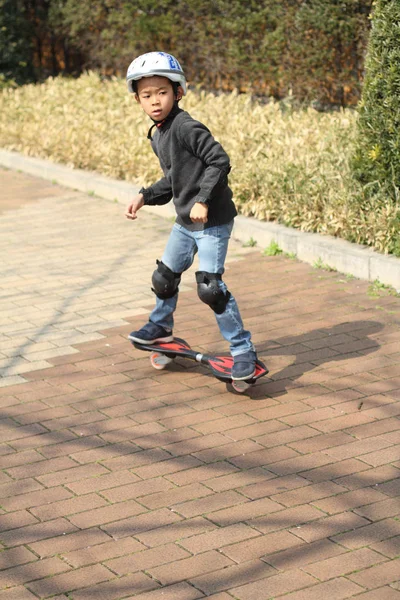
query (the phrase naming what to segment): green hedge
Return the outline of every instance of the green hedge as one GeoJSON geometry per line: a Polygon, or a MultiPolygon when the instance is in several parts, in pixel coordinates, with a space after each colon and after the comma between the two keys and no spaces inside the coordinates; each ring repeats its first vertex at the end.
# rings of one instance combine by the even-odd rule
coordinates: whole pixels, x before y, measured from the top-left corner
{"type": "Polygon", "coordinates": [[[135,55],[154,49],[164,49],[177,55],[185,67],[189,80],[211,89],[239,90],[280,98],[293,94],[299,101],[316,101],[323,104],[352,105],[358,101],[363,68],[363,60],[369,28],[370,0],[253,0],[245,3],[240,0],[172,0],[126,2],[122,0],[90,3],[90,8],[79,0],[65,0],[64,21],[68,24],[70,36],[87,57],[87,67],[122,73],[135,55]]]}
{"type": "Polygon", "coordinates": [[[34,77],[33,60],[34,55],[33,38],[33,29],[28,17],[25,5],[22,0],[0,0],[0,88],[4,85],[6,81],[14,82],[18,84],[26,82],[33,81],[34,77]]]}
{"type": "MultiPolygon", "coordinates": [[[[38,78],[61,71],[65,73],[94,69],[108,75],[124,75],[131,60],[138,54],[156,49],[170,51],[181,60],[191,83],[204,85],[209,90],[242,90],[256,95],[283,98],[293,95],[298,101],[313,101],[322,105],[355,105],[359,100],[365,50],[369,31],[369,15],[373,0],[225,0],[91,0],[15,0],[22,5],[29,5],[28,19],[33,27],[36,71],[38,78]]],[[[12,0],[0,0],[11,5],[12,0]]]]}
{"type": "Polygon", "coordinates": [[[399,201],[400,178],[400,0],[377,0],[372,20],[373,24],[368,51],[365,83],[359,109],[359,138],[354,164],[355,172],[362,183],[368,184],[373,193],[382,188],[395,200],[399,201]]]}
{"type": "Polygon", "coordinates": [[[370,210],[391,212],[391,242],[386,250],[400,257],[400,42],[400,4],[398,0],[376,0],[372,21],[372,28],[366,62],[366,72],[365,83],[359,108],[358,135],[353,163],[353,173],[363,186],[362,196],[358,202],[366,215],[370,210]]]}

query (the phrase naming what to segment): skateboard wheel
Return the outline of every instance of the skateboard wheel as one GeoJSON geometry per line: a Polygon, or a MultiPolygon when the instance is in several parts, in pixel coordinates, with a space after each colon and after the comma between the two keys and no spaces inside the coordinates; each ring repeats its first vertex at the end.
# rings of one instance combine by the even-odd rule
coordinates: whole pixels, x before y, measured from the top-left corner
{"type": "Polygon", "coordinates": [[[251,387],[251,384],[245,381],[241,381],[233,380],[231,384],[233,389],[238,393],[243,393],[251,387]]]}
{"type": "Polygon", "coordinates": [[[173,359],[163,354],[157,352],[153,352],[150,356],[150,360],[152,367],[158,370],[163,370],[167,365],[173,361],[173,359]]]}

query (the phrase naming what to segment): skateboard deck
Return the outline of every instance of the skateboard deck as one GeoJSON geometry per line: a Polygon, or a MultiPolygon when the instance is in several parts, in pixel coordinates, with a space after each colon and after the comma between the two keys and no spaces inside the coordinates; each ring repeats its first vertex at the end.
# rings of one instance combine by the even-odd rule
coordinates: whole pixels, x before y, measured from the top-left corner
{"type": "Polygon", "coordinates": [[[160,370],[164,368],[176,357],[180,357],[206,365],[210,369],[212,374],[218,379],[232,385],[236,392],[240,392],[244,391],[254,384],[256,380],[267,374],[268,370],[264,363],[257,359],[255,374],[247,380],[232,380],[231,373],[233,362],[233,358],[230,354],[222,353],[215,355],[201,353],[192,349],[190,345],[184,340],[180,338],[175,338],[170,342],[157,342],[153,344],[144,344],[130,340],[137,349],[150,352],[151,353],[150,360],[153,367],[160,370]]]}

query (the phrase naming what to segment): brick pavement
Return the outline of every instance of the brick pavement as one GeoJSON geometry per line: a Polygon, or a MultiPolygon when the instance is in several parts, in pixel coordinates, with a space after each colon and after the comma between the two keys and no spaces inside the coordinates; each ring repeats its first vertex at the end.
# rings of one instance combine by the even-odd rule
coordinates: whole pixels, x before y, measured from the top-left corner
{"type": "MultiPolygon", "coordinates": [[[[24,175],[2,170],[0,249],[2,255],[0,365],[2,371],[0,437],[0,600],[64,599],[77,600],[188,600],[207,597],[220,600],[400,599],[400,299],[384,291],[372,296],[368,283],[323,271],[282,256],[269,257],[233,244],[225,279],[238,299],[246,325],[253,330],[260,357],[267,362],[271,373],[245,396],[231,394],[201,366],[179,360],[162,373],[152,370],[147,356],[126,343],[127,332],[142,323],[153,302],[148,279],[171,225],[145,213],[135,225],[121,218],[121,206],[45,183],[24,175]]],[[[217,332],[212,313],[198,301],[190,272],[185,279],[176,321],[176,334],[207,350],[226,349],[217,332]]]]}

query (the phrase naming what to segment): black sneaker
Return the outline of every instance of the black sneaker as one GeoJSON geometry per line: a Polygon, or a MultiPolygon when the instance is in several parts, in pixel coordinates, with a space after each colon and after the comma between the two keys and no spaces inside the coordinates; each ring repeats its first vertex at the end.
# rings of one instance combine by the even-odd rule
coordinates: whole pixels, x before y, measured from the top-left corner
{"type": "Polygon", "coordinates": [[[167,330],[160,326],[150,321],[149,322],[140,329],[141,330],[131,332],[127,338],[132,341],[143,344],[153,344],[157,342],[169,342],[173,341],[172,331],[167,330]]]}
{"type": "Polygon", "coordinates": [[[255,351],[249,351],[244,353],[234,356],[234,362],[232,368],[231,374],[232,380],[238,381],[250,379],[253,377],[256,371],[256,364],[257,356],[255,351]]]}

